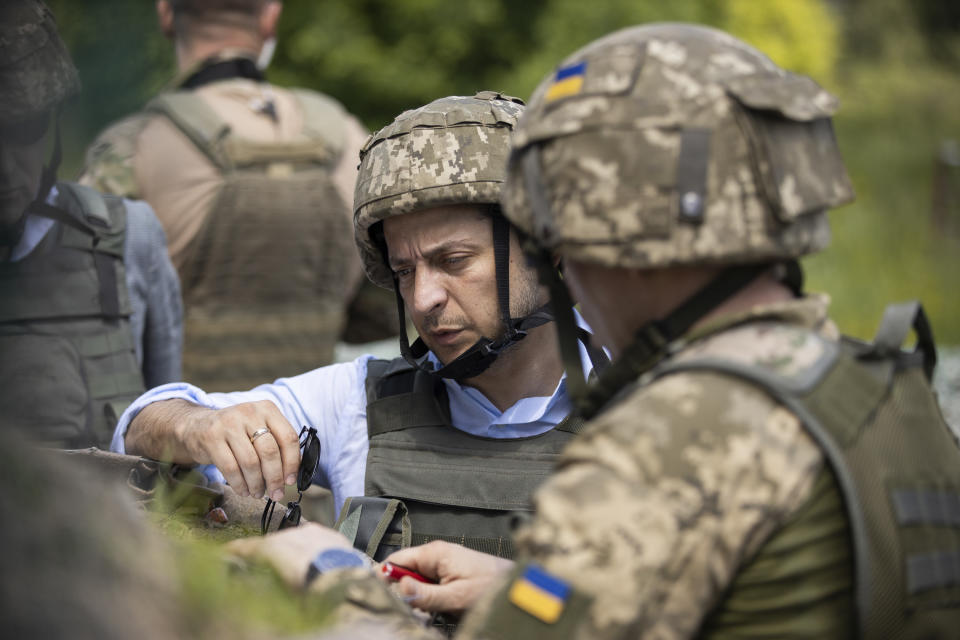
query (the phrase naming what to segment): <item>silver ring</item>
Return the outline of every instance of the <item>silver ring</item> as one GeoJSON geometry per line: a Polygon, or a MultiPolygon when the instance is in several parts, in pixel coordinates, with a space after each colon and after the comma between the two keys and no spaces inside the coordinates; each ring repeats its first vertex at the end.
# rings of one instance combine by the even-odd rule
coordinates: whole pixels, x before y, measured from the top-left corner
{"type": "Polygon", "coordinates": [[[270,432],[269,428],[264,427],[257,430],[251,435],[249,437],[251,443],[254,443],[255,440],[261,436],[270,432]]]}

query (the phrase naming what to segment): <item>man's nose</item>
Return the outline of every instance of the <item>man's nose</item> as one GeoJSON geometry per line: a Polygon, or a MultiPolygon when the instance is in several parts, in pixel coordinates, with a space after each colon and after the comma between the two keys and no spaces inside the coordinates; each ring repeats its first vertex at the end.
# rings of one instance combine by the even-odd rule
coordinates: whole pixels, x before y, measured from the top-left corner
{"type": "Polygon", "coordinates": [[[418,267],[415,272],[415,276],[413,296],[413,309],[420,314],[425,314],[440,308],[446,300],[447,294],[442,275],[429,267],[418,267]]]}

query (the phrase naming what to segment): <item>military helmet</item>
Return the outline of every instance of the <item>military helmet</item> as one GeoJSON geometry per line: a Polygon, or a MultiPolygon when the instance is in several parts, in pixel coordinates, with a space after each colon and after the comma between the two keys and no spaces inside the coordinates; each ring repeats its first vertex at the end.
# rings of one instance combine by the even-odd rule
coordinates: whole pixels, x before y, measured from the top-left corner
{"type": "Polygon", "coordinates": [[[851,201],[854,195],[837,147],[830,118],[838,106],[837,100],[807,77],[782,70],[759,51],[721,31],[700,26],[664,23],[625,29],[595,41],[568,57],[536,90],[515,132],[504,195],[505,215],[541,247],[581,261],[630,268],[740,264],[795,258],[827,246],[830,237],[825,209],[851,201]]]}
{"type": "Polygon", "coordinates": [[[80,87],[79,76],[57,31],[55,21],[49,9],[39,0],[4,0],[0,5],[0,121],[17,122],[51,111],[67,98],[78,92],[80,87]]]}
{"type": "Polygon", "coordinates": [[[494,92],[481,92],[472,97],[460,96],[445,97],[401,114],[389,125],[370,136],[360,153],[361,160],[355,189],[354,208],[355,238],[368,275],[373,282],[386,288],[393,289],[393,277],[376,239],[371,237],[369,228],[387,218],[437,206],[456,204],[499,205],[509,147],[510,134],[523,110],[523,101],[494,92]]]}

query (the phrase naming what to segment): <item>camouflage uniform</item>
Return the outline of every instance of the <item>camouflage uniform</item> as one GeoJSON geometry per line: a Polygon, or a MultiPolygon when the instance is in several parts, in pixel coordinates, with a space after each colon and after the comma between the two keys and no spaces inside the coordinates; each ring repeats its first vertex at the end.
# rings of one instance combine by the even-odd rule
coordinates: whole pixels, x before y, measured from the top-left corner
{"type": "MultiPolygon", "coordinates": [[[[515,535],[518,554],[566,581],[576,590],[552,632],[561,637],[590,638],[637,637],[674,638],[734,634],[741,624],[757,625],[776,619],[775,629],[788,629],[822,637],[846,637],[851,633],[852,573],[846,521],[821,518],[817,535],[803,541],[823,553],[818,564],[799,571],[790,566],[759,566],[750,562],[784,523],[805,513],[815,498],[818,508],[839,507],[840,497],[832,477],[825,477],[824,456],[798,418],[757,387],[713,372],[679,373],[635,388],[591,422],[586,431],[565,450],[558,470],[535,496],[536,518],[515,535]],[[752,611],[738,610],[739,602],[724,602],[725,593],[744,571],[751,574],[754,588],[771,590],[767,602],[753,603],[752,611]],[[836,571],[842,569],[828,585],[785,598],[776,593],[786,583],[836,571]],[[767,604],[792,607],[791,619],[785,620],[767,604]],[[711,628],[702,629],[709,612],[711,628]]],[[[710,356],[752,363],[776,362],[779,368],[802,367],[817,358],[818,344],[793,329],[800,326],[835,339],[836,330],[826,317],[826,298],[814,297],[755,310],[719,323],[675,358],[680,359],[710,356]],[[776,320],[777,326],[748,324],[758,320],[776,320]]],[[[466,637],[517,637],[551,628],[510,604],[505,589],[481,604],[466,631],[466,637]]]]}

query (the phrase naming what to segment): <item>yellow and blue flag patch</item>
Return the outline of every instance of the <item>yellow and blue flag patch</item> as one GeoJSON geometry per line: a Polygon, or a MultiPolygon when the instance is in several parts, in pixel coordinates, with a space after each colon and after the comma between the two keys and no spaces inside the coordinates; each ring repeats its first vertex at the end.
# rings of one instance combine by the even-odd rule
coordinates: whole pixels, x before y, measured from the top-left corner
{"type": "Polygon", "coordinates": [[[574,95],[581,91],[584,83],[585,73],[588,63],[584,61],[579,63],[561,68],[557,70],[554,81],[547,90],[545,98],[546,103],[557,99],[574,95]]]}
{"type": "Polygon", "coordinates": [[[509,601],[524,611],[546,623],[551,624],[558,620],[563,610],[570,591],[570,586],[565,582],[548,573],[536,565],[529,565],[516,579],[510,588],[508,596],[509,601]]]}

